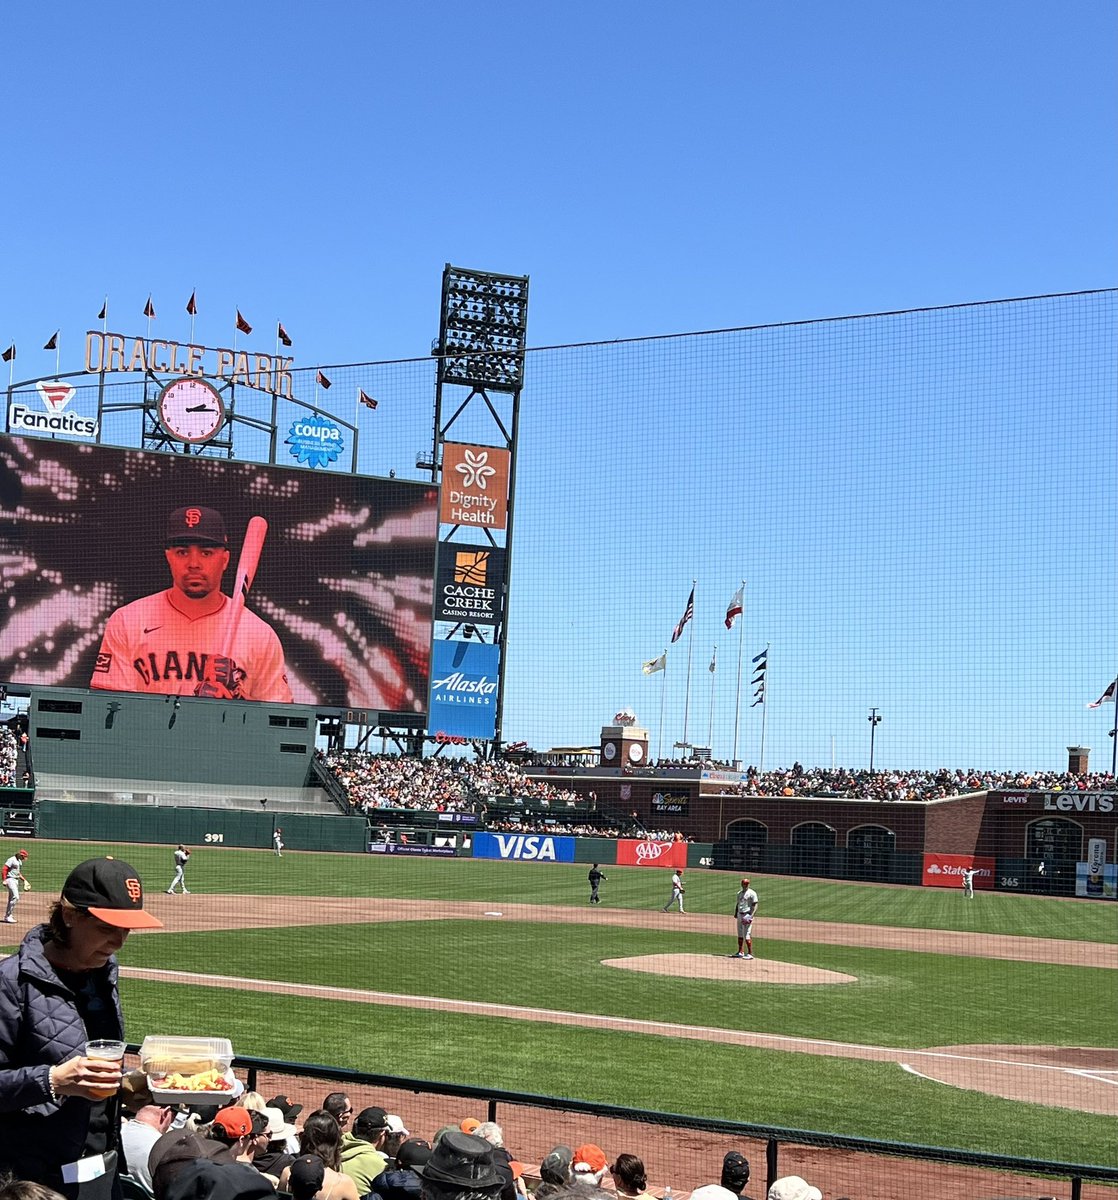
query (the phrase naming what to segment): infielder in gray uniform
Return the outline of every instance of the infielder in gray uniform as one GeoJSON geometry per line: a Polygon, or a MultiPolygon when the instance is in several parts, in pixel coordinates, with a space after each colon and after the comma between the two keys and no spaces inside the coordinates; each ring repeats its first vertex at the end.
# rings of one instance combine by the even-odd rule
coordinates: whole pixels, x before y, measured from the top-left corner
{"type": "Polygon", "coordinates": [[[744,876],[741,880],[741,886],[736,898],[734,912],[737,923],[737,953],[731,956],[732,958],[753,959],[751,931],[755,913],[759,902],[757,892],[750,887],[751,880],[744,876]]]}
{"type": "Polygon", "coordinates": [[[678,904],[679,913],[685,913],[683,897],[685,893],[683,878],[684,868],[677,868],[673,873],[671,881],[671,896],[661,911],[665,912],[669,911],[673,904],[678,904]]]}
{"type": "Polygon", "coordinates": [[[8,892],[6,911],[4,919],[4,923],[16,923],[15,910],[20,898],[22,885],[22,890],[30,890],[31,886],[29,881],[23,873],[23,865],[28,856],[28,851],[22,849],[13,854],[3,865],[3,882],[8,892]]]}
{"type": "Polygon", "coordinates": [[[185,885],[185,867],[190,856],[191,852],[180,844],[173,855],[175,873],[171,884],[167,890],[167,894],[175,894],[176,885],[181,885],[182,894],[190,894],[185,885]]]}

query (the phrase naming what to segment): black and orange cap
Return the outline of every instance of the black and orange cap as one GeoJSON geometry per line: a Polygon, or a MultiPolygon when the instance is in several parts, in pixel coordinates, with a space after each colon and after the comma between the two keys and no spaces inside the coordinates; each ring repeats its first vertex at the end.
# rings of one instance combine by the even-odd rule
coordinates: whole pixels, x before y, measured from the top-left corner
{"type": "Polygon", "coordinates": [[[143,886],[136,870],[124,861],[108,857],[86,860],[71,871],[62,889],[62,897],[76,908],[82,909],[107,924],[126,929],[144,929],[163,928],[163,923],[143,909],[143,886]]]}

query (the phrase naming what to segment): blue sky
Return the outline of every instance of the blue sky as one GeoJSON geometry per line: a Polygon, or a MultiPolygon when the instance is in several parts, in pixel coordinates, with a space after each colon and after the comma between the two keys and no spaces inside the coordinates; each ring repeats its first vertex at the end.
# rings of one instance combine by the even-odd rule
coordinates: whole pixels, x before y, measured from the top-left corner
{"type": "MultiPolygon", "coordinates": [[[[139,312],[150,292],[165,323],[198,288],[200,340],[223,345],[236,306],[262,328],[279,317],[296,334],[300,365],[421,357],[437,331],[439,279],[444,262],[531,276],[531,346],[753,325],[1113,286],[1116,280],[1115,5],[1102,1],[1073,4],[713,4],[687,11],[665,4],[447,6],[263,3],[61,8],[46,28],[39,10],[20,5],[6,12],[1,205],[5,286],[0,290],[0,342],[19,344],[18,376],[54,369],[38,347],[61,326],[63,372],[79,367],[79,339],[108,293],[112,328],[143,333],[139,312]]],[[[1114,458],[1117,420],[1113,396],[1090,413],[1073,403],[1063,423],[1002,414],[1031,443],[1026,489],[1053,489],[1019,530],[1007,515],[995,563],[1033,561],[1051,588],[1090,584],[1102,601],[1091,610],[1044,593],[1020,604],[1009,652],[991,635],[976,649],[973,612],[948,613],[928,662],[993,654],[980,682],[1044,680],[1059,697],[1057,712],[982,703],[963,725],[926,716],[965,708],[969,693],[905,702],[871,679],[845,689],[844,669],[875,643],[869,633],[835,662],[826,620],[816,639],[754,613],[750,642],[801,641],[850,713],[807,723],[771,717],[768,761],[829,762],[862,765],[869,704],[883,705],[878,764],[1060,766],[1068,741],[1085,740],[1107,761],[1106,715],[1083,712],[1117,670],[1114,458]]],[[[715,528],[691,539],[651,520],[641,541],[659,569],[634,592],[629,574],[608,581],[609,610],[551,706],[535,683],[522,643],[570,646],[570,632],[523,623],[505,729],[538,745],[595,740],[597,726],[624,702],[656,721],[638,664],[661,650],[695,576],[703,579],[702,665],[730,594],[757,561],[757,537],[715,528]]],[[[549,567],[532,553],[550,534],[530,485],[523,497],[514,583],[535,604],[549,567]]],[[[620,457],[614,508],[640,510],[646,497],[636,455],[620,457]]],[[[880,617],[902,660],[910,622],[928,622],[879,592],[880,617]]],[[[547,410],[524,410],[526,447],[544,448],[560,428],[547,410]]],[[[774,564],[749,583],[775,612],[784,606],[774,564]]],[[[588,541],[598,538],[604,516],[588,491],[580,516],[588,541]]],[[[851,475],[851,530],[875,468],[851,475]]],[[[888,534],[902,561],[915,552],[899,529],[888,534]]],[[[931,495],[946,476],[928,467],[920,478],[931,495]]],[[[714,416],[724,442],[736,434],[730,415],[714,416]]],[[[967,564],[986,590],[989,563],[967,564]]],[[[811,539],[785,550],[810,558],[811,539]]],[[[793,531],[796,510],[778,510],[793,531]]]]}

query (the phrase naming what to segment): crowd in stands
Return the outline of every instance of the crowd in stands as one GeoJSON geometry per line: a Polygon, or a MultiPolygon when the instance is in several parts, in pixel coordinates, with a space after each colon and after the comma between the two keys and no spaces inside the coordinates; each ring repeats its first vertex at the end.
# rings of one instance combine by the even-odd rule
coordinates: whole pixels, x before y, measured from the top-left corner
{"type": "MultiPolygon", "coordinates": [[[[478,813],[484,826],[490,830],[609,837],[639,836],[668,841],[680,836],[676,830],[647,830],[634,813],[631,820],[596,821],[564,811],[576,807],[598,811],[594,792],[585,797],[541,779],[532,779],[518,766],[506,761],[476,761],[460,758],[416,757],[347,751],[328,755],[323,761],[345,790],[352,810],[368,815],[382,809],[478,813]],[[524,811],[501,811],[500,801],[524,806],[524,811]]],[[[751,766],[739,783],[722,782],[721,791],[744,797],[813,797],[887,802],[904,801],[924,802],[991,790],[1094,790],[1115,788],[1114,778],[1107,773],[1075,774],[1064,772],[995,772],[944,768],[936,771],[854,770],[843,768],[804,768],[798,761],[789,768],[759,772],[751,766]]],[[[677,765],[694,766],[698,761],[673,760],[677,765]]]]}
{"type": "Polygon", "coordinates": [[[798,761],[791,768],[760,773],[750,766],[745,779],[736,788],[738,794],[750,796],[812,796],[826,798],[866,799],[876,801],[927,801],[991,790],[1091,790],[1114,787],[1113,777],[1103,774],[1075,775],[1067,773],[987,772],[974,770],[900,771],[854,771],[846,769],[804,768],[798,761]]]}
{"type": "MultiPolygon", "coordinates": [[[[281,1095],[269,1100],[251,1091],[218,1108],[164,1106],[151,1095],[144,1074],[127,1074],[122,1089],[121,1149],[128,1196],[167,1200],[267,1200],[278,1195],[298,1200],[650,1200],[671,1195],[671,1180],[651,1182],[639,1155],[626,1151],[610,1156],[597,1144],[557,1145],[539,1156],[538,1165],[506,1144],[504,1131],[497,1122],[455,1117],[425,1137],[413,1135],[402,1117],[372,1105],[357,1111],[346,1092],[332,1092],[300,1120],[304,1107],[281,1095]]],[[[697,1171],[696,1187],[685,1189],[677,1178],[675,1195],[688,1200],[749,1200],[750,1164],[745,1155],[732,1148],[697,1171]]],[[[822,1200],[822,1192],[798,1176],[786,1176],[769,1187],[766,1200],[822,1200]]],[[[0,1179],[0,1200],[61,1200],[57,1192],[8,1177],[0,1179]]]]}
{"type": "Polygon", "coordinates": [[[0,726],[0,787],[14,787],[17,767],[19,743],[14,733],[6,726],[0,726]]]}
{"type": "Polygon", "coordinates": [[[417,758],[397,755],[374,755],[356,751],[327,754],[325,764],[347,791],[352,809],[366,813],[382,808],[406,808],[440,812],[474,811],[491,798],[505,796],[519,797],[545,806],[575,807],[581,798],[575,793],[529,777],[511,763],[438,757],[417,758]]]}

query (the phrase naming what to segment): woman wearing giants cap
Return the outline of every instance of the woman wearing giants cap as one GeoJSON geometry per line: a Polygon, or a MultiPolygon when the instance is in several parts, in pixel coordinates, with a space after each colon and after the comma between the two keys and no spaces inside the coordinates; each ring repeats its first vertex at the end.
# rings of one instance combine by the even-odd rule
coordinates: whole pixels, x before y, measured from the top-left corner
{"type": "Polygon", "coordinates": [[[162,923],[143,909],[143,886],[135,870],[125,862],[107,857],[84,861],[71,871],[46,923],[29,930],[18,951],[0,964],[0,1162],[18,1177],[48,1185],[73,1200],[109,1200],[120,1195],[117,1156],[121,1062],[86,1056],[87,1040],[123,1040],[124,1026],[118,991],[117,953],[133,929],[160,928],[162,923]]]}

